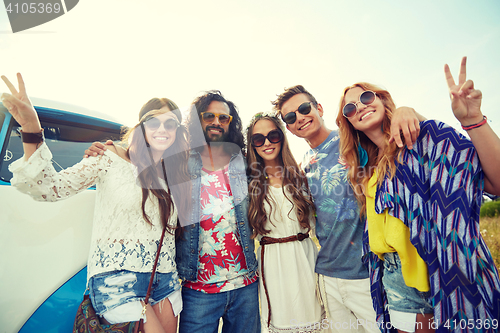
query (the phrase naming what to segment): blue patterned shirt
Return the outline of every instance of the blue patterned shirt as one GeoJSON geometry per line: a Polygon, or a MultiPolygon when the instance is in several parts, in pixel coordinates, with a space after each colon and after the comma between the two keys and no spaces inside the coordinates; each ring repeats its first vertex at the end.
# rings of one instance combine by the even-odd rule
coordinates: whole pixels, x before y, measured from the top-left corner
{"type": "MultiPolygon", "coordinates": [[[[434,307],[434,323],[437,333],[446,332],[498,332],[500,313],[500,279],[489,250],[484,242],[479,229],[479,216],[483,190],[483,173],[478,156],[472,142],[444,123],[433,121],[426,121],[420,124],[421,131],[413,150],[404,150],[402,163],[397,165],[396,173],[392,180],[386,177],[382,185],[378,187],[375,199],[375,211],[380,213],[387,209],[389,214],[402,220],[410,229],[410,240],[428,266],[431,291],[429,301],[434,307]]],[[[367,231],[364,237],[366,259],[370,266],[372,296],[378,322],[385,332],[390,331],[384,323],[390,322],[389,313],[385,311],[386,297],[381,280],[383,272],[379,258],[369,250],[369,241],[367,231]]]]}
{"type": "Polygon", "coordinates": [[[360,219],[359,206],[352,189],[347,179],[347,169],[339,155],[339,137],[337,131],[332,131],[326,140],[317,147],[307,152],[302,163],[316,208],[317,217],[316,226],[316,233],[321,246],[316,263],[315,272],[328,276],[345,279],[359,279],[368,278],[368,271],[362,262],[362,240],[364,224],[360,219]]]}

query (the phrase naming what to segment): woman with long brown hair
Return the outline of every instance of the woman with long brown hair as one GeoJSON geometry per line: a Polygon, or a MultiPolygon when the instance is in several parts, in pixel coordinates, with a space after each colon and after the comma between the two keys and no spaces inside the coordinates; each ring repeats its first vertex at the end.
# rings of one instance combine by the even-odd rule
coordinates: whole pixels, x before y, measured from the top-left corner
{"type": "Polygon", "coordinates": [[[500,140],[489,126],[480,109],[482,96],[471,80],[466,81],[466,59],[463,58],[457,85],[446,65],[445,72],[452,101],[452,112],[470,136],[469,140],[444,123],[432,120],[420,122],[420,134],[412,149],[398,147],[390,139],[390,126],[395,105],[389,92],[372,84],[361,82],[345,88],[341,101],[337,121],[341,138],[341,153],[349,168],[348,176],[362,207],[361,213],[367,218],[364,240],[365,259],[370,268],[373,304],[378,316],[378,323],[384,332],[394,328],[402,332],[460,332],[498,332],[500,312],[500,279],[490,253],[479,231],[479,215],[483,190],[493,194],[500,194],[500,178],[497,171],[500,160],[500,140]]]}
{"type": "Polygon", "coordinates": [[[274,115],[258,113],[252,119],[247,129],[247,138],[248,146],[247,157],[249,181],[249,221],[254,231],[254,235],[261,244],[258,254],[260,278],[259,292],[261,301],[261,318],[270,332],[313,332],[321,330],[322,310],[315,293],[316,281],[314,266],[318,251],[316,245],[309,237],[309,233],[314,223],[314,208],[305,176],[299,168],[291,153],[280,119],[274,115]]]}
{"type": "Polygon", "coordinates": [[[75,165],[57,173],[52,165],[50,151],[44,140],[38,116],[27,95],[22,76],[18,74],[19,92],[6,77],[2,77],[12,94],[2,94],[2,102],[22,128],[24,156],[10,165],[9,170],[13,172],[12,185],[39,201],[56,201],[68,198],[96,185],[96,200],[90,249],[87,267],[87,286],[93,307],[105,325],[136,321],[145,317],[145,332],[175,332],[177,328],[177,317],[182,308],[180,286],[175,263],[175,241],[174,233],[177,227],[178,208],[183,206],[182,195],[189,192],[187,168],[188,149],[187,132],[181,123],[181,113],[171,100],[164,98],[150,99],[139,112],[140,122],[126,133],[125,138],[128,147],[126,151],[112,146],[101,156],[86,158],[75,165]],[[159,242],[164,227],[166,231],[162,245],[149,303],[143,313],[143,301],[146,295],[159,242]],[[173,192],[172,187],[185,189],[173,192]]]}

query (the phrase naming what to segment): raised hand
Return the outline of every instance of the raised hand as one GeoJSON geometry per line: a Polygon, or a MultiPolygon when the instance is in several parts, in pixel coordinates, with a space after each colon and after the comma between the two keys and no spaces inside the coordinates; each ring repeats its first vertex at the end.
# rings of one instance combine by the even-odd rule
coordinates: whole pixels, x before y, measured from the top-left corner
{"type": "Polygon", "coordinates": [[[17,74],[19,88],[18,92],[14,85],[4,76],[1,77],[9,89],[12,94],[4,93],[0,96],[3,104],[8,110],[19,124],[24,132],[33,133],[40,132],[41,128],[39,120],[36,112],[32,105],[26,92],[24,81],[20,73],[17,74]]]}
{"type": "Polygon", "coordinates": [[[481,91],[474,89],[474,84],[472,80],[466,80],[466,57],[463,57],[461,63],[458,79],[458,83],[455,83],[454,79],[447,64],[445,66],[445,75],[450,94],[452,110],[455,116],[461,123],[464,126],[475,124],[479,122],[484,118],[480,109],[481,105],[482,95],[481,91]]]}
{"type": "Polygon", "coordinates": [[[475,147],[481,163],[481,167],[484,174],[484,190],[490,194],[500,195],[500,177],[498,171],[498,165],[500,165],[500,139],[487,122],[482,123],[483,115],[480,109],[482,98],[482,92],[474,89],[474,83],[470,80],[466,80],[466,56],[462,60],[458,80],[458,84],[456,84],[450,72],[448,65],[445,65],[445,73],[446,79],[449,89],[453,112],[456,118],[461,122],[462,126],[479,125],[466,131],[475,147]]]}

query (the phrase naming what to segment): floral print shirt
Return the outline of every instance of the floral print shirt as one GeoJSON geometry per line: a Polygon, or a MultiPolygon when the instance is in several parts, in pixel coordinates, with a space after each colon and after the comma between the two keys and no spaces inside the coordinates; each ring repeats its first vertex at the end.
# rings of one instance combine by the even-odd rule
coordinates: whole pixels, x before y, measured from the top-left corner
{"type": "Polygon", "coordinates": [[[337,131],[332,131],[324,142],[306,154],[302,163],[316,208],[317,219],[316,224],[316,234],[321,246],[316,263],[315,271],[323,275],[345,279],[357,279],[368,278],[368,271],[362,262],[362,240],[364,225],[360,218],[358,202],[347,179],[347,168],[339,153],[339,137],[337,131]]]}
{"type": "Polygon", "coordinates": [[[196,282],[188,282],[184,285],[189,288],[207,293],[217,293],[237,289],[249,285],[257,280],[257,274],[249,274],[241,245],[237,228],[231,189],[229,183],[227,166],[225,169],[212,172],[202,168],[201,192],[200,243],[197,278],[196,282]]]}

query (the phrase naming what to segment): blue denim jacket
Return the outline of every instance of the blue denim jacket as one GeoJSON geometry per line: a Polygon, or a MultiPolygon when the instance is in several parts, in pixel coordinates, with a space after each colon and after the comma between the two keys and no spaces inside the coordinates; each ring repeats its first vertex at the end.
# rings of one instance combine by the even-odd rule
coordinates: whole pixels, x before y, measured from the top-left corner
{"type": "MultiPolygon", "coordinates": [[[[197,275],[199,248],[199,237],[200,233],[199,226],[201,204],[200,204],[202,160],[199,151],[191,150],[188,164],[188,169],[191,176],[192,186],[192,201],[193,207],[189,223],[184,228],[182,235],[176,242],[176,260],[179,277],[184,281],[196,281],[197,275]]],[[[231,156],[228,169],[229,173],[229,181],[235,206],[235,214],[239,236],[239,241],[242,247],[249,273],[253,275],[257,269],[257,262],[254,251],[254,242],[250,237],[252,233],[248,219],[248,186],[246,174],[246,164],[242,154],[240,152],[231,156]]]]}

